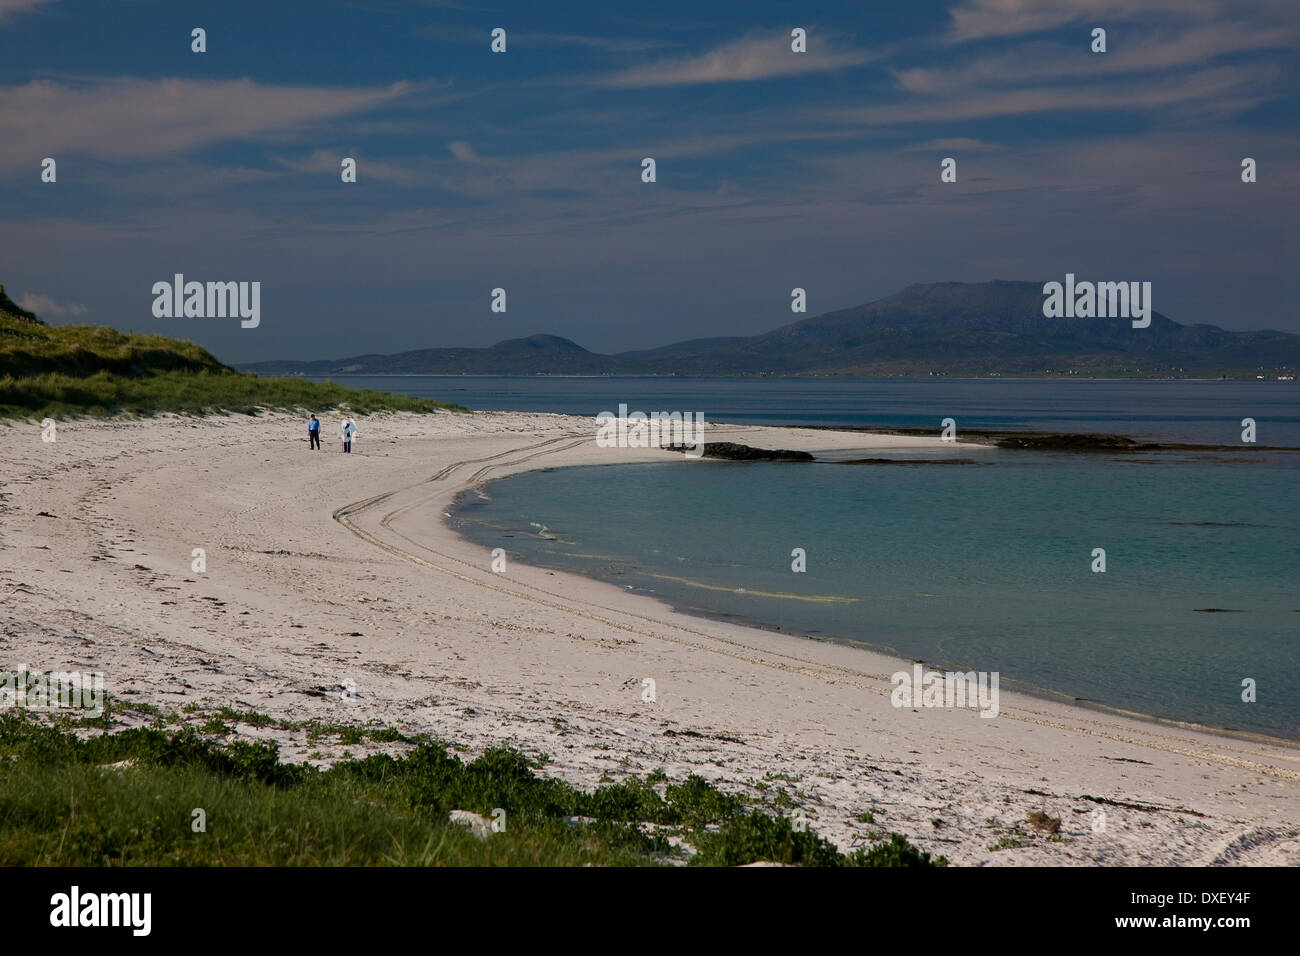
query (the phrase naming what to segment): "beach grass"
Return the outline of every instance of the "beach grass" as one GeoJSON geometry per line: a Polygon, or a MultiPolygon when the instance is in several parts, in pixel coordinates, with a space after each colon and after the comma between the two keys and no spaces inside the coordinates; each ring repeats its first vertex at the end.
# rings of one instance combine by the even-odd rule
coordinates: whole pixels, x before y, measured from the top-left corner
{"type": "Polygon", "coordinates": [[[760,861],[819,866],[943,866],[896,834],[848,855],[790,818],[767,815],[694,775],[677,784],[635,777],[587,791],[537,772],[536,762],[508,747],[494,747],[467,763],[439,741],[357,728],[368,739],[397,739],[411,744],[405,754],[376,753],[322,767],[284,762],[273,742],[213,739],[174,715],[157,715],[152,726],[93,732],[106,721],[51,722],[19,708],[0,714],[0,865],[91,866],[144,865],[351,865],[530,866],[735,865],[760,861]],[[467,810],[504,826],[479,834],[447,818],[451,810],[467,810]]]}
{"type": "Polygon", "coordinates": [[[252,414],[263,410],[320,411],[337,408],[356,414],[398,411],[426,413],[439,410],[466,411],[462,406],[426,399],[344,387],[331,382],[313,382],[292,378],[263,378],[231,369],[195,343],[161,336],[119,332],[110,328],[83,326],[48,326],[35,319],[0,309],[0,418],[149,415],[167,413],[199,415],[220,412],[252,414]]]}
{"type": "Polygon", "coordinates": [[[34,376],[0,375],[0,418],[145,416],[162,413],[190,414],[229,413],[252,414],[269,410],[321,412],[339,407],[355,414],[402,411],[424,413],[442,410],[465,412],[465,407],[429,399],[344,387],[331,382],[312,382],[288,378],[260,378],[249,373],[204,371],[173,371],[124,376],[102,371],[84,377],[51,372],[34,376]]]}

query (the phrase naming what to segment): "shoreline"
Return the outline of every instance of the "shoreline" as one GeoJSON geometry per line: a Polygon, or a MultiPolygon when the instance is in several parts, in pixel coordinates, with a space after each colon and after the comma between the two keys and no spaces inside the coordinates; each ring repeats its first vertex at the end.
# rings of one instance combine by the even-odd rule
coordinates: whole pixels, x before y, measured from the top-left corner
{"type": "MultiPolygon", "coordinates": [[[[548,771],[583,787],[661,769],[674,782],[696,772],[721,786],[769,794],[788,791],[818,833],[849,849],[883,826],[960,865],[1282,865],[1300,862],[1300,759],[1295,747],[1149,723],[1004,690],[998,719],[985,720],[975,710],[891,707],[889,675],[901,658],[680,613],[651,598],[572,574],[514,563],[501,575],[490,570],[490,552],[467,543],[441,516],[454,494],[488,478],[540,467],[661,459],[659,449],[597,449],[592,419],[537,413],[359,415],[355,454],[309,453],[296,415],[69,422],[50,446],[33,430],[0,448],[1,602],[6,619],[0,664],[103,671],[109,695],[167,707],[229,705],[297,719],[375,721],[483,749],[500,743],[549,758],[548,771]],[[1020,832],[1031,810],[1061,818],[1061,840],[1048,841],[1020,832]],[[192,549],[206,548],[206,572],[191,571],[192,549]],[[641,698],[646,678],[657,680],[656,701],[641,698]],[[1105,828],[1094,830],[1097,808],[1105,807],[1105,828]]],[[[715,426],[714,432],[748,445],[801,449],[918,447],[930,440],[753,426],[715,426]]],[[[239,728],[239,736],[278,740],[286,759],[313,759],[309,745],[285,732],[239,728]]]]}
{"type": "MultiPolygon", "coordinates": [[[[660,604],[665,612],[769,632],[802,641],[833,644],[893,659],[900,670],[909,670],[914,663],[922,663],[929,669],[946,671],[964,669],[953,662],[936,662],[910,657],[895,647],[875,644],[856,638],[791,630],[754,616],[683,605],[666,596],[642,589],[632,590],[596,575],[552,565],[530,565],[557,574],[567,574],[626,593],[638,594],[660,604]]],[[[1136,720],[1168,728],[1212,735],[1239,741],[1300,750],[1300,739],[1161,716],[1075,696],[1066,692],[1003,676],[1000,685],[1007,691],[1042,701],[1094,712],[1106,716],[1136,720]]],[[[478,548],[485,546],[463,532],[462,526],[475,523],[456,514],[458,502],[493,484],[537,470],[567,467],[594,467],[590,464],[557,465],[552,463],[536,469],[520,469],[459,490],[442,511],[445,525],[468,545],[478,548]]],[[[920,430],[890,430],[874,431],[859,429],[870,434],[920,435],[920,430]]],[[[799,426],[808,430],[837,431],[833,426],[799,426]]],[[[712,423],[717,427],[763,428],[767,426],[729,426],[724,423],[712,423]]],[[[981,442],[975,444],[987,448],[995,447],[981,442]]]]}
{"type": "MultiPolygon", "coordinates": [[[[1280,378],[1182,377],[1103,377],[1070,375],[1018,376],[993,375],[979,376],[932,375],[898,376],[869,376],[801,374],[772,374],[754,373],[731,375],[695,375],[674,373],[610,374],[538,373],[399,373],[393,372],[265,373],[251,372],[263,378],[316,378],[329,380],[336,376],[392,378],[524,378],[627,379],[651,378],[680,379],[758,379],[888,381],[988,381],[992,380],[1018,382],[1063,381],[1102,382],[1191,382],[1206,383],[1258,381],[1294,381],[1280,378]]],[[[240,371],[246,370],[237,364],[232,367],[240,371]]]]}

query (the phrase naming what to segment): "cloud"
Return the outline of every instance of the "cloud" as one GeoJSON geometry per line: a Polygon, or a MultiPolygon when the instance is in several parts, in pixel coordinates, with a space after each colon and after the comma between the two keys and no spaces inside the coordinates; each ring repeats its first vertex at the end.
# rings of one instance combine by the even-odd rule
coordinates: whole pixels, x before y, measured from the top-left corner
{"type": "Polygon", "coordinates": [[[158,158],[234,140],[288,138],[312,125],[385,106],[415,91],[413,84],[401,83],[375,88],[332,88],[265,85],[246,79],[220,81],[107,79],[77,85],[37,80],[20,86],[0,87],[0,166],[30,163],[32,155],[57,157],[65,151],[114,160],[158,158]]]}
{"type": "Polygon", "coordinates": [[[784,33],[746,36],[703,54],[665,59],[648,65],[631,68],[603,80],[601,85],[618,88],[657,87],[726,82],[745,82],[844,69],[862,65],[874,58],[866,51],[839,51],[819,49],[815,33],[809,36],[810,47],[807,53],[792,53],[790,34],[784,33]]]}
{"type": "Polygon", "coordinates": [[[1115,23],[1131,21],[1149,15],[1167,19],[1175,16],[1205,18],[1213,17],[1225,8],[1216,0],[967,0],[949,11],[951,22],[947,40],[953,42],[1025,35],[1044,32],[1073,24],[1108,27],[1115,23]]]}
{"type": "Polygon", "coordinates": [[[1277,94],[1272,88],[1279,71],[1268,65],[1211,68],[1194,74],[1175,76],[1137,86],[1116,83],[1103,87],[1085,85],[975,91],[927,100],[912,100],[888,105],[834,110],[827,114],[848,122],[875,125],[955,121],[1026,115],[1049,112],[1125,112],[1176,109],[1194,110],[1200,117],[1238,114],[1277,94]]]}
{"type": "Polygon", "coordinates": [[[1005,149],[1002,145],[988,143],[978,139],[962,137],[954,137],[937,139],[904,147],[905,151],[929,152],[940,151],[955,151],[959,150],[967,152],[996,150],[1005,149]]]}
{"type": "Polygon", "coordinates": [[[39,293],[27,293],[17,302],[23,309],[36,314],[40,317],[51,317],[56,318],[80,316],[88,311],[86,307],[75,303],[59,303],[47,295],[39,293]]]}
{"type": "Polygon", "coordinates": [[[377,160],[361,154],[355,148],[318,149],[303,158],[276,156],[273,161],[293,172],[321,174],[323,181],[329,181],[331,185],[339,181],[342,160],[346,157],[356,159],[358,181],[371,180],[390,182],[402,185],[413,185],[420,179],[414,170],[392,163],[377,160]]]}
{"type": "MultiPolygon", "coordinates": [[[[502,26],[507,30],[510,49],[526,49],[535,50],[558,46],[578,48],[611,54],[639,53],[662,48],[668,45],[664,40],[651,36],[626,37],[558,32],[536,32],[520,27],[502,26]]],[[[441,42],[486,47],[490,40],[490,31],[484,27],[459,24],[440,23],[419,27],[418,33],[435,37],[441,42]]]]}
{"type": "Polygon", "coordinates": [[[664,42],[647,38],[628,38],[571,34],[551,33],[539,34],[521,33],[517,37],[511,34],[511,43],[520,42],[525,45],[560,45],[581,47],[611,53],[626,53],[639,52],[664,47],[664,42]]]}
{"type": "Polygon", "coordinates": [[[52,0],[0,0],[0,23],[4,22],[11,15],[28,11],[46,3],[52,2],[52,0]]]}
{"type": "Polygon", "coordinates": [[[468,143],[461,141],[454,141],[449,144],[449,150],[455,159],[464,162],[473,162],[478,159],[477,155],[473,149],[468,143]]]}
{"type": "Polygon", "coordinates": [[[1019,46],[1012,52],[982,57],[959,66],[936,68],[917,67],[891,71],[899,88],[908,92],[931,94],[970,92],[978,87],[1027,86],[1046,82],[1085,81],[1090,83],[1123,75],[1203,67],[1220,57],[1300,46],[1300,21],[1283,24],[1211,24],[1178,31],[1167,26],[1160,31],[1126,30],[1121,41],[1112,40],[1112,47],[1106,55],[1092,55],[1084,38],[1071,47],[1059,44],[1031,43],[1019,46]]]}

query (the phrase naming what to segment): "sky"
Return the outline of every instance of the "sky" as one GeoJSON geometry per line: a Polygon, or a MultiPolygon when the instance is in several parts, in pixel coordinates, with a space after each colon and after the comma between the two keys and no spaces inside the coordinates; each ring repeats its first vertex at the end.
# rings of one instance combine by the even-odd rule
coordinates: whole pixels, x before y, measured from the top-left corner
{"type": "Polygon", "coordinates": [[[1179,322],[1300,332],[1297,214],[1300,210],[1300,9],[1294,0],[920,0],[861,3],[768,0],[632,3],[285,0],[0,0],[0,281],[15,300],[54,324],[98,324],[193,339],[227,362],[330,358],[443,346],[480,346],[537,332],[565,336],[599,353],[648,348],[695,337],[757,334],[793,321],[791,289],[805,288],[809,315],[866,303],[918,282],[1079,279],[1152,281],[1154,309],[1179,322]],[[256,329],[229,318],[154,318],[152,286],[179,273],[189,281],[260,281],[261,315],[256,329]],[[1256,159],[1257,183],[1242,183],[1242,158],[1256,159]],[[343,158],[357,160],[357,182],[341,182],[343,158]],[[955,158],[957,182],[941,182],[941,160],[955,158]],[[491,311],[494,288],[506,289],[506,312],[491,311]],[[1106,30],[1106,53],[1092,52],[1094,28],[1106,30]],[[41,181],[44,158],[56,160],[56,182],[41,181]],[[792,30],[806,31],[806,53],[792,51],[792,30]],[[206,52],[193,52],[192,29],[206,31],[206,52]],[[644,158],[655,159],[656,182],[642,182],[644,158]],[[491,51],[496,28],[505,31],[506,52],[491,51]]]}

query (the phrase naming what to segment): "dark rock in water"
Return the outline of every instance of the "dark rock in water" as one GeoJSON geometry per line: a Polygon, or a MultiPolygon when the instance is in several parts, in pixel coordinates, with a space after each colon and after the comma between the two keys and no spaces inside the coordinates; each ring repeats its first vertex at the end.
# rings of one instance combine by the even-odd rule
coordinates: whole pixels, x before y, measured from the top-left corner
{"type": "MultiPolygon", "coordinates": [[[[768,450],[731,442],[704,443],[703,457],[708,458],[743,461],[811,461],[815,460],[813,455],[807,452],[788,450],[768,450]]],[[[695,451],[697,446],[680,444],[664,446],[667,450],[680,452],[695,451]]]]}
{"type": "Polygon", "coordinates": [[[1041,434],[1007,435],[998,439],[995,443],[997,447],[1042,450],[1093,451],[1131,451],[1158,450],[1163,446],[1153,443],[1145,443],[1120,435],[1094,433],[1090,434],[1041,434]]]}
{"type": "Polygon", "coordinates": [[[1194,612],[1199,613],[1242,613],[1241,609],[1209,608],[1203,608],[1201,609],[1194,609],[1194,612]]]}

